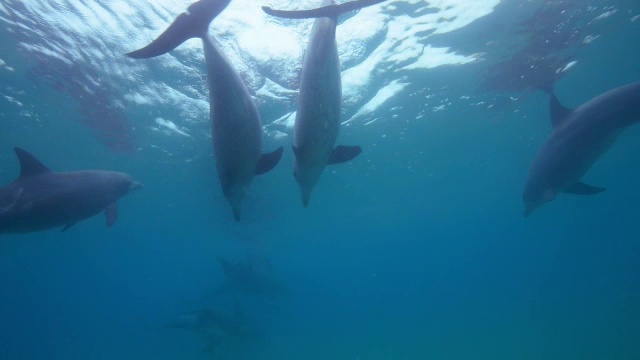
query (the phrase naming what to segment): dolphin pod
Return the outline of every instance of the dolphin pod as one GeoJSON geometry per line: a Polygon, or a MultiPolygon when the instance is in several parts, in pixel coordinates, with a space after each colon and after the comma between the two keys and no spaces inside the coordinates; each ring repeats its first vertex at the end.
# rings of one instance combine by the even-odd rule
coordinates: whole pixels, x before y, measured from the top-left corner
{"type": "Polygon", "coordinates": [[[63,232],[76,223],[105,211],[107,227],[113,226],[117,218],[117,200],[132,190],[141,188],[142,184],[135,181],[128,175],[124,173],[100,170],[90,170],[71,172],[53,172],[27,151],[16,147],[14,150],[20,163],[20,175],[16,180],[0,189],[0,233],[23,233],[40,231],[61,226],[63,232]]]}
{"type": "Polygon", "coordinates": [[[340,126],[342,91],[341,77],[338,52],[335,37],[338,16],[346,12],[379,3],[384,0],[366,0],[354,1],[338,5],[332,0],[323,0],[323,7],[310,10],[289,11],[275,10],[268,7],[262,7],[267,14],[283,18],[300,19],[315,18],[308,45],[304,57],[300,81],[296,116],[294,126],[294,138],[293,151],[295,156],[294,177],[300,188],[303,206],[308,206],[312,190],[327,165],[350,161],[362,152],[361,146],[335,146],[340,126]]]}
{"type": "Polygon", "coordinates": [[[574,110],[564,107],[553,93],[550,102],[550,113],[553,129],[551,135],[543,145],[533,161],[527,178],[523,195],[525,217],[530,215],[535,209],[552,200],[561,192],[580,195],[591,195],[601,193],[605,188],[585,184],[581,179],[602,154],[606,152],[624,129],[640,120],[640,82],[635,82],[606,92],[585,103],[574,110]]]}
{"type": "Polygon", "coordinates": [[[248,188],[254,176],[268,172],[279,162],[283,152],[282,146],[268,154],[262,154],[262,127],[258,111],[245,84],[220,49],[216,40],[207,35],[209,25],[213,19],[225,9],[231,0],[201,0],[188,7],[187,12],[180,14],[168,28],[157,38],[145,47],[127,54],[127,56],[138,59],[154,57],[169,52],[190,38],[202,38],[208,78],[213,146],[218,177],[225,197],[231,206],[235,220],[241,220],[241,204],[245,197],[248,188]]]}

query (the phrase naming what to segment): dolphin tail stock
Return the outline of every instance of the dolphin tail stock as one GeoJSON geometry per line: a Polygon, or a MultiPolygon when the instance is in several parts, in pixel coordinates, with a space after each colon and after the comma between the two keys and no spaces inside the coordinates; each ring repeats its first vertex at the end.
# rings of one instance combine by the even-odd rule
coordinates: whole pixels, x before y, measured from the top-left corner
{"type": "Polygon", "coordinates": [[[149,44],[143,48],[124,54],[130,58],[139,59],[145,59],[154,57],[165,54],[171,51],[187,40],[193,38],[204,38],[207,33],[209,25],[213,19],[225,9],[231,0],[200,0],[189,6],[187,11],[179,15],[164,32],[149,44]]]}
{"type": "Polygon", "coordinates": [[[323,17],[327,17],[336,18],[340,15],[351,11],[360,9],[383,2],[384,0],[356,0],[337,5],[330,5],[308,10],[293,10],[289,11],[285,10],[279,10],[273,9],[267,6],[262,7],[263,11],[269,15],[282,18],[295,19],[305,19],[323,17]]]}

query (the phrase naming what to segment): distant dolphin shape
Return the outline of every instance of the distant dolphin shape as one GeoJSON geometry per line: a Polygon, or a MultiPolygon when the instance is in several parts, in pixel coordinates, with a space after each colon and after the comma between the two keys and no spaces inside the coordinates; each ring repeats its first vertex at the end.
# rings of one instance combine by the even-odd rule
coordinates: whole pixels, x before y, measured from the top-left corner
{"type": "Polygon", "coordinates": [[[31,154],[15,146],[14,150],[20,162],[21,172],[17,179],[0,190],[0,234],[34,232],[59,227],[64,231],[76,223],[104,211],[106,215],[106,221],[108,228],[115,223],[117,216],[116,201],[131,190],[141,188],[142,184],[135,181],[128,175],[124,173],[100,170],[90,170],[71,172],[52,172],[31,154]]]}
{"type": "Polygon", "coordinates": [[[525,217],[531,214],[533,210],[552,200],[561,192],[582,195],[591,195],[601,193],[605,188],[588,185],[580,181],[583,176],[603,153],[605,153],[624,129],[640,120],[640,82],[616,88],[598,96],[573,110],[562,106],[553,93],[550,102],[550,112],[553,128],[551,135],[543,145],[531,165],[523,195],[525,217]]]}
{"type": "Polygon", "coordinates": [[[333,0],[323,0],[323,7],[311,10],[290,11],[276,10],[263,6],[265,13],[278,17],[296,19],[317,18],[314,23],[303,62],[294,131],[293,151],[295,156],[294,176],[300,188],[304,208],[308,206],[312,190],[327,165],[350,161],[363,151],[360,146],[335,146],[340,126],[342,94],[339,60],[335,37],[338,16],[343,13],[379,3],[385,0],[362,0],[336,5],[333,0]]]}
{"type": "Polygon", "coordinates": [[[167,53],[188,39],[197,37],[202,39],[207,69],[210,103],[210,117],[212,124],[212,138],[217,171],[224,195],[231,206],[235,220],[241,220],[241,204],[246,195],[247,189],[255,175],[266,173],[276,166],[284,152],[282,146],[270,153],[262,155],[262,127],[258,111],[245,84],[221,51],[216,41],[207,35],[209,24],[229,4],[230,0],[201,0],[189,6],[188,11],[179,15],[169,28],[150,44],[141,49],[128,53],[127,56],[138,59],[154,57],[167,53]]]}
{"type": "Polygon", "coordinates": [[[226,279],[226,282],[216,289],[215,294],[220,295],[230,292],[233,294],[244,293],[259,296],[263,295],[270,298],[283,297],[290,297],[289,289],[277,279],[269,268],[260,268],[251,261],[243,262],[238,262],[234,264],[227,260],[219,257],[218,259],[226,279]]]}

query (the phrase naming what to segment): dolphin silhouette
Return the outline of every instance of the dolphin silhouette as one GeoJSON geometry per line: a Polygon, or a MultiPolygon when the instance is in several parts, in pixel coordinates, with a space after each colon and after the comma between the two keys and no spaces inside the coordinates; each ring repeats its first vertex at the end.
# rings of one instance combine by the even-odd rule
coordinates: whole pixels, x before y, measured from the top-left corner
{"type": "Polygon", "coordinates": [[[201,0],[188,7],[187,12],[180,14],[168,28],[160,36],[147,46],[125,55],[138,59],[154,57],[169,52],[190,38],[201,38],[203,43],[209,89],[210,107],[210,117],[212,124],[212,139],[218,177],[225,197],[231,206],[235,220],[241,220],[241,205],[253,177],[267,172],[277,165],[282,155],[283,147],[262,155],[262,127],[259,113],[245,84],[220,49],[215,39],[207,35],[210,22],[227,7],[231,0],[201,0]]]}
{"type": "Polygon", "coordinates": [[[340,126],[340,122],[342,95],[340,66],[335,36],[338,16],[343,13],[382,2],[383,0],[359,0],[336,5],[333,0],[323,0],[323,6],[318,9],[294,11],[275,10],[264,6],[263,11],[272,16],[295,19],[317,18],[314,23],[303,62],[295,122],[293,151],[295,156],[294,175],[300,189],[304,208],[308,206],[312,190],[317,183],[326,165],[342,163],[353,159],[363,151],[360,146],[335,146],[340,126]]]}
{"type": "Polygon", "coordinates": [[[76,223],[93,216],[102,211],[106,213],[106,221],[108,228],[115,223],[117,216],[116,201],[131,190],[141,188],[142,184],[135,181],[128,175],[124,173],[100,170],[90,170],[71,172],[52,172],[31,154],[15,146],[14,150],[20,163],[21,171],[19,177],[11,183],[0,189],[0,233],[27,233],[59,227],[64,231],[76,223]]]}
{"type": "Polygon", "coordinates": [[[640,81],[613,89],[598,96],[573,110],[563,106],[553,93],[550,102],[550,113],[553,129],[550,136],[541,148],[532,163],[525,186],[523,196],[525,217],[531,214],[535,209],[552,200],[561,192],[582,195],[591,195],[601,193],[605,188],[585,184],[581,179],[602,154],[606,152],[624,129],[640,120],[640,81]]]}

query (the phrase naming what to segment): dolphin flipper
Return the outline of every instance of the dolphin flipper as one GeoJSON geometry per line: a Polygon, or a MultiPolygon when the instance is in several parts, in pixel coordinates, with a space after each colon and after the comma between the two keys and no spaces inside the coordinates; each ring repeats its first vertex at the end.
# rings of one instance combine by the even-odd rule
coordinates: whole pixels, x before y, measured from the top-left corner
{"type": "Polygon", "coordinates": [[[343,163],[351,160],[362,152],[361,146],[337,146],[332,152],[327,162],[327,165],[343,163]]]}
{"type": "Polygon", "coordinates": [[[61,229],[61,232],[64,232],[77,223],[70,223],[66,225],[61,229]]]}
{"type": "Polygon", "coordinates": [[[110,204],[104,210],[106,218],[106,227],[110,227],[116,222],[118,213],[117,209],[117,205],[115,202],[110,204]]]}
{"type": "Polygon", "coordinates": [[[283,152],[283,147],[279,147],[279,148],[269,153],[263,154],[259,160],[256,166],[255,174],[258,175],[264,174],[274,168],[280,160],[282,156],[283,152]]]}
{"type": "Polygon", "coordinates": [[[562,191],[565,193],[580,195],[594,195],[602,192],[606,190],[606,188],[593,186],[580,182],[579,182],[562,191]]]}
{"type": "Polygon", "coordinates": [[[127,53],[126,56],[136,59],[143,59],[155,57],[170,52],[185,41],[191,38],[202,37],[206,36],[209,25],[214,18],[229,4],[230,0],[201,0],[189,6],[187,11],[179,15],[174,21],[161,35],[148,45],[138,50],[127,53]]]}
{"type": "Polygon", "coordinates": [[[380,3],[386,0],[355,0],[357,1],[352,1],[338,5],[331,5],[309,10],[293,10],[295,11],[278,10],[265,6],[262,7],[263,11],[269,15],[282,18],[295,19],[304,19],[322,17],[328,17],[335,18],[344,13],[380,3]]]}

